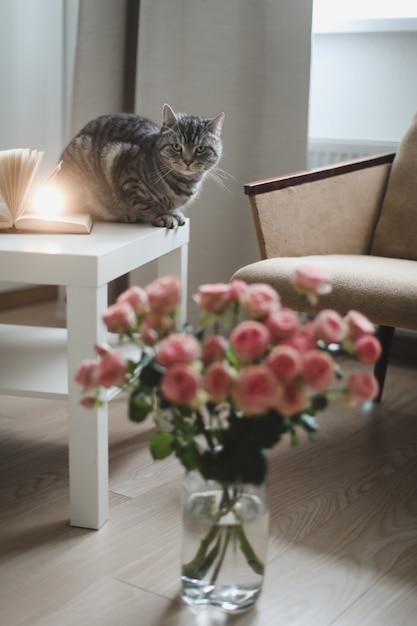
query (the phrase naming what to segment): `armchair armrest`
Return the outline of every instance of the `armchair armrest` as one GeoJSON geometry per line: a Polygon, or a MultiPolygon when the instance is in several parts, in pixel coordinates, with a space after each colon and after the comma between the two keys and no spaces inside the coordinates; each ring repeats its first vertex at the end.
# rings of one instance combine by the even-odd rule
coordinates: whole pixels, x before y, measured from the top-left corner
{"type": "Polygon", "coordinates": [[[245,193],[249,196],[261,258],[326,254],[368,254],[384,196],[394,154],[357,160],[294,174],[245,184],[245,193]]]}

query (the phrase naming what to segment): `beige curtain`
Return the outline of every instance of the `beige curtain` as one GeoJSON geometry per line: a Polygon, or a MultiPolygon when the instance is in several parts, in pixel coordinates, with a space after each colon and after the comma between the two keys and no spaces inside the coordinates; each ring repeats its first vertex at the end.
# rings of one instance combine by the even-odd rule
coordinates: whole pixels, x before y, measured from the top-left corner
{"type": "Polygon", "coordinates": [[[135,71],[136,40],[132,46],[131,37],[137,38],[137,8],[140,2],[125,0],[79,0],[73,72],[72,102],[70,120],[70,137],[74,134],[87,122],[100,114],[133,109],[133,89],[134,74],[132,78],[130,73],[135,71]]]}
{"type": "MultiPolygon", "coordinates": [[[[68,55],[74,64],[68,68],[73,77],[71,88],[71,105],[68,126],[68,140],[90,120],[101,114],[134,109],[134,88],[136,64],[139,0],[78,0],[78,15],[74,18],[74,0],[70,0],[72,13],[67,18],[76,21],[74,48],[68,48],[68,55]]],[[[128,277],[121,277],[109,285],[109,302],[113,302],[118,294],[128,286],[128,277]]]]}
{"type": "MultiPolygon", "coordinates": [[[[306,160],[311,37],[312,0],[142,0],[141,7],[136,92],[136,111],[159,122],[163,104],[167,101],[175,110],[212,116],[223,110],[226,115],[223,130],[224,149],[221,167],[231,175],[226,181],[228,192],[208,180],[200,196],[190,209],[191,237],[189,260],[189,290],[192,294],[200,283],[226,281],[238,267],[259,258],[248,202],[243,192],[244,182],[285,173],[304,168],[306,160]]],[[[190,303],[190,318],[194,308],[190,303]]]]}

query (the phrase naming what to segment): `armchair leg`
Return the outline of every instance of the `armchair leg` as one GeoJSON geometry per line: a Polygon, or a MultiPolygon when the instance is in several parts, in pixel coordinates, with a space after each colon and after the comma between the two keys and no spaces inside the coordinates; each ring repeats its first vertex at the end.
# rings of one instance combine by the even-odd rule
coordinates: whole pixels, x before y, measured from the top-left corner
{"type": "Polygon", "coordinates": [[[377,330],[376,335],[380,342],[382,347],[382,352],[380,357],[374,367],[374,374],[379,384],[379,393],[375,400],[376,404],[380,402],[382,397],[385,379],[390,353],[395,330],[394,327],[380,325],[377,330]]]}

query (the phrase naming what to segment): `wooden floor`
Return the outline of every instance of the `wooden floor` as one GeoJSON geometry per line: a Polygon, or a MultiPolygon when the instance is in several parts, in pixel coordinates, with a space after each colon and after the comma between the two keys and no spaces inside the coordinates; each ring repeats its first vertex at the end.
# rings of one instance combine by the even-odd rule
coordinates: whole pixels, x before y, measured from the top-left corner
{"type": "MultiPolygon", "coordinates": [[[[337,409],[322,415],[319,441],[292,449],[285,443],[277,447],[269,457],[271,518],[269,553],[264,590],[255,610],[230,619],[218,612],[194,614],[179,600],[179,553],[180,531],[179,485],[182,471],[175,461],[152,462],[147,447],[149,429],[128,423],[123,398],[116,399],[110,406],[110,521],[98,532],[69,527],[68,520],[67,418],[65,402],[23,398],[0,397],[0,624],[7,626],[185,626],[193,625],[272,626],[416,626],[417,614],[417,363],[391,363],[383,402],[367,414],[354,414],[337,409]]],[[[51,308],[39,306],[34,311],[39,317],[51,315],[51,308]]],[[[26,321],[25,311],[13,314],[13,321],[26,321]]],[[[0,313],[0,322],[7,318],[7,313],[0,313]]]]}

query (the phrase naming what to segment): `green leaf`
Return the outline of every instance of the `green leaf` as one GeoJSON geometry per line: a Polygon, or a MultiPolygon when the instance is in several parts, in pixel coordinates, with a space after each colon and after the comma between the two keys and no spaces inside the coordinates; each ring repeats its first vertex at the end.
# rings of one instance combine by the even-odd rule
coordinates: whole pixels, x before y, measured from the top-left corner
{"type": "Polygon", "coordinates": [[[136,375],[137,373],[138,363],[135,361],[131,359],[128,359],[127,362],[127,372],[130,377],[132,377],[136,375]]]}
{"type": "Polygon", "coordinates": [[[147,387],[151,389],[159,386],[162,376],[165,370],[155,362],[152,361],[144,367],[141,371],[139,375],[140,382],[147,387]]]}
{"type": "Polygon", "coordinates": [[[153,409],[153,405],[146,396],[142,393],[133,392],[130,396],[128,405],[129,419],[135,422],[140,422],[144,421],[149,414],[153,409]]]}
{"type": "Polygon", "coordinates": [[[152,456],[154,460],[159,460],[163,459],[167,457],[171,454],[173,450],[172,445],[175,439],[174,435],[170,433],[166,432],[160,432],[155,434],[152,438],[150,442],[150,448],[152,456]]]}
{"type": "Polygon", "coordinates": [[[311,401],[311,405],[313,410],[313,414],[314,414],[318,411],[322,411],[326,408],[328,404],[328,400],[325,394],[317,394],[312,397],[311,401]]]}
{"type": "Polygon", "coordinates": [[[187,472],[199,468],[200,454],[199,450],[192,436],[187,436],[185,437],[177,437],[173,443],[172,448],[174,450],[177,457],[187,472]]]}
{"type": "Polygon", "coordinates": [[[299,437],[296,431],[294,430],[293,429],[290,433],[290,438],[291,446],[295,447],[299,445],[300,441],[299,437]]]}
{"type": "Polygon", "coordinates": [[[265,479],[267,467],[264,452],[255,446],[251,446],[248,442],[241,441],[228,441],[221,450],[212,451],[206,451],[200,456],[199,463],[199,470],[203,477],[207,479],[213,479],[223,483],[230,483],[237,482],[257,484],[261,484],[265,479]]]}
{"type": "Polygon", "coordinates": [[[238,359],[237,358],[235,350],[233,348],[229,348],[227,351],[226,355],[228,362],[232,365],[234,369],[239,370],[241,369],[241,365],[238,359]]]}

